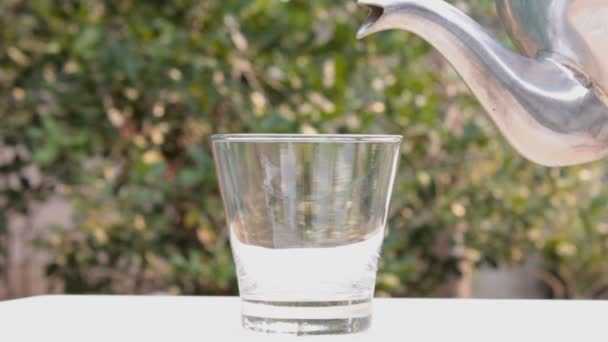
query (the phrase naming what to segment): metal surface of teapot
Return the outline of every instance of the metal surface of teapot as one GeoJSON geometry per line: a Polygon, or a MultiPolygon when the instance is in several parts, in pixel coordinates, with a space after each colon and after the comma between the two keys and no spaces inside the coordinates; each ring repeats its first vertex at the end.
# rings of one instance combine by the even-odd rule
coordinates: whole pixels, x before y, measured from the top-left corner
{"type": "Polygon", "coordinates": [[[505,47],[482,27],[461,11],[442,0],[358,0],[359,4],[369,7],[368,19],[358,32],[359,39],[375,32],[391,29],[401,29],[413,32],[426,40],[442,53],[462,77],[506,138],[522,155],[532,161],[549,166],[564,166],[594,161],[608,155],[608,0],[496,0],[498,12],[511,38],[522,54],[517,53],[505,47]]]}

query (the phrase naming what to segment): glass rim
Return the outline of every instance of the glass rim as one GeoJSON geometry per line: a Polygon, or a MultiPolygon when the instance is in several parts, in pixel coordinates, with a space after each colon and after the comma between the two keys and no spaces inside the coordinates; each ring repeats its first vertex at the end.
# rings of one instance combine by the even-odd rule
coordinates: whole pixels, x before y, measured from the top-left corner
{"type": "Polygon", "coordinates": [[[399,135],[363,134],[215,134],[211,136],[213,142],[249,142],[253,143],[260,142],[302,142],[325,143],[333,142],[342,143],[398,143],[403,140],[403,136],[399,135]]]}

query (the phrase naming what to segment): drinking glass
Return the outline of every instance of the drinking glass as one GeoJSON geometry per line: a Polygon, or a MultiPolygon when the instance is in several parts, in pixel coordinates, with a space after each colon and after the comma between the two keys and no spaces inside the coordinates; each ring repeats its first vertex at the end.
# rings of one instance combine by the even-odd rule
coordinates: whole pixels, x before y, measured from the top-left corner
{"type": "Polygon", "coordinates": [[[242,307],[242,325],[254,331],[286,333],[302,335],[358,332],[367,329],[370,325],[377,267],[399,153],[401,136],[383,135],[277,135],[236,134],[212,136],[213,149],[237,274],[242,307]]]}

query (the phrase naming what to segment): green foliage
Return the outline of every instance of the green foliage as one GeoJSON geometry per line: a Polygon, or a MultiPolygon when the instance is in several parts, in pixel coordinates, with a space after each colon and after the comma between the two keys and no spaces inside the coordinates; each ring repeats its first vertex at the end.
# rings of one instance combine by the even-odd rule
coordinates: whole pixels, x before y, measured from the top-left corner
{"type": "MultiPolygon", "coordinates": [[[[547,277],[567,289],[557,296],[588,296],[602,294],[608,282],[603,254],[608,234],[602,214],[608,196],[601,190],[602,164],[566,169],[546,169],[522,160],[504,143],[455,73],[421,39],[402,32],[385,33],[359,42],[353,36],[364,14],[350,1],[259,0],[193,1],[6,1],[0,3],[0,139],[4,144],[23,152],[0,164],[0,175],[24,175],[28,166],[41,170],[43,180],[32,185],[26,176],[0,188],[0,235],[6,224],[6,212],[27,212],[28,204],[58,190],[70,199],[75,207],[76,232],[56,231],[44,245],[55,257],[47,273],[64,281],[67,292],[145,292],[159,290],[192,294],[235,294],[236,284],[209,142],[211,133],[248,132],[392,133],[406,135],[377,288],[381,295],[432,295],[440,284],[459,274],[461,262],[496,265],[517,262],[544,250],[547,277]]],[[[491,0],[469,1],[469,9],[475,14],[492,13],[491,0]]]]}

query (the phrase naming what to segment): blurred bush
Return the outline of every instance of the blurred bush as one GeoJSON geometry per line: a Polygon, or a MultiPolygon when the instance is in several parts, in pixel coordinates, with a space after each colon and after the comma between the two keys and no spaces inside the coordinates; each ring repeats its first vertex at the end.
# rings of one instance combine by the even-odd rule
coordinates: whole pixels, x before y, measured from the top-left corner
{"type": "MultiPolygon", "coordinates": [[[[108,293],[164,291],[188,294],[235,294],[237,289],[209,142],[211,133],[241,132],[372,133],[405,134],[405,140],[378,281],[379,295],[435,295],[441,286],[482,265],[498,265],[523,262],[532,255],[543,255],[544,268],[534,275],[546,282],[555,297],[602,297],[608,284],[608,261],[603,258],[608,242],[604,211],[608,197],[601,187],[605,172],[601,163],[568,169],[542,169],[522,159],[503,141],[453,70],[419,38],[403,32],[390,32],[356,42],[354,35],[365,14],[352,1],[256,0],[93,1],[7,0],[0,2],[0,148],[10,152],[0,158],[0,237],[10,215],[27,215],[32,203],[57,193],[69,199],[75,208],[75,230],[57,229],[39,244],[55,257],[47,276],[62,280],[68,293],[108,293]]],[[[493,2],[488,0],[457,2],[478,18],[494,18],[493,2]]]]}

